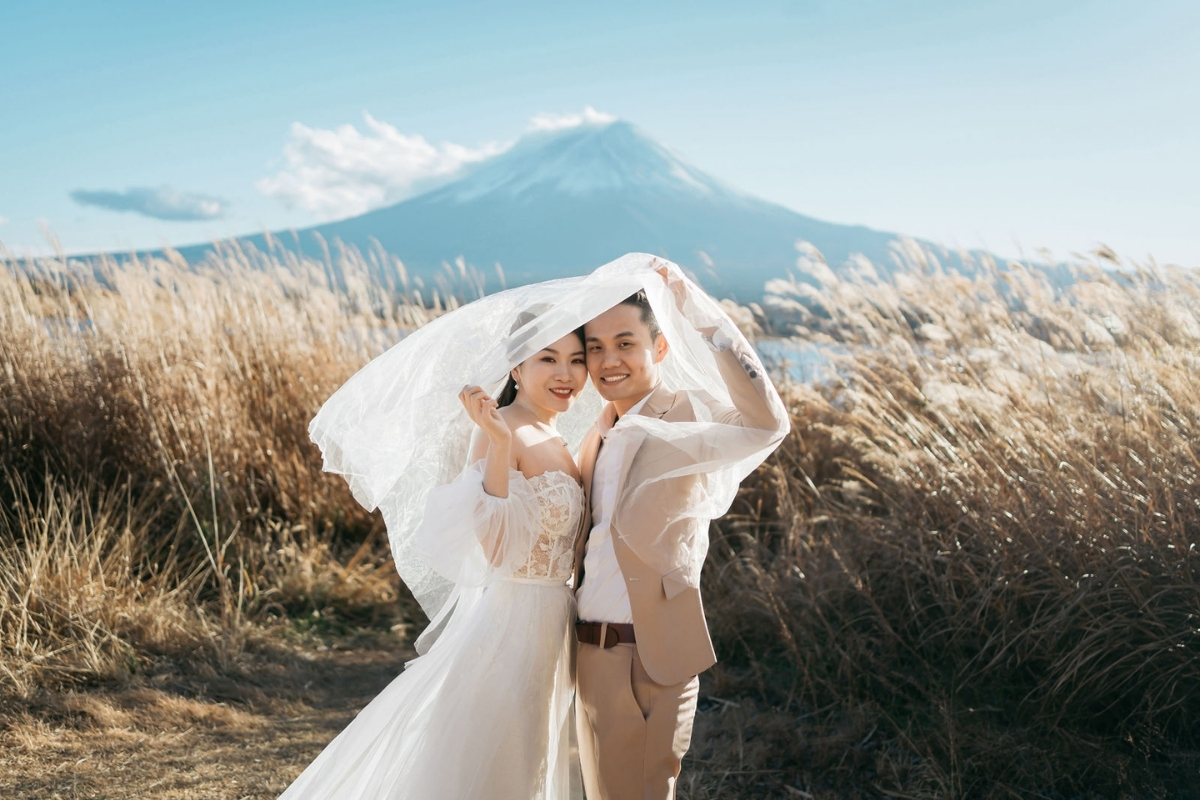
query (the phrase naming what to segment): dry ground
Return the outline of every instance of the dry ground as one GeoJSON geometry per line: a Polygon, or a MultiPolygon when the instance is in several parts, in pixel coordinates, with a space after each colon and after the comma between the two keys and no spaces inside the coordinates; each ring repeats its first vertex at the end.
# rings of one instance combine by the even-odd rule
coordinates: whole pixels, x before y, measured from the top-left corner
{"type": "MultiPolygon", "coordinates": [[[[99,686],[60,692],[46,690],[29,702],[0,702],[0,800],[273,800],[340,730],[403,669],[404,663],[415,655],[408,638],[372,632],[259,655],[257,660],[222,676],[205,664],[172,665],[159,673],[119,686],[99,686]]],[[[680,798],[699,800],[727,797],[814,797],[779,783],[775,770],[714,769],[705,758],[735,728],[743,727],[735,704],[706,697],[697,720],[696,738],[680,783],[680,798]]],[[[578,787],[573,800],[584,800],[578,787]]],[[[816,799],[835,796],[817,792],[816,799]]]]}
{"type": "Polygon", "coordinates": [[[121,798],[263,800],[276,797],[300,771],[400,670],[413,653],[409,644],[393,637],[375,637],[367,640],[337,642],[331,647],[291,652],[282,658],[262,659],[234,679],[203,671],[186,676],[175,670],[119,688],[98,688],[46,695],[17,707],[12,702],[0,710],[0,798],[115,800],[121,798]]]}

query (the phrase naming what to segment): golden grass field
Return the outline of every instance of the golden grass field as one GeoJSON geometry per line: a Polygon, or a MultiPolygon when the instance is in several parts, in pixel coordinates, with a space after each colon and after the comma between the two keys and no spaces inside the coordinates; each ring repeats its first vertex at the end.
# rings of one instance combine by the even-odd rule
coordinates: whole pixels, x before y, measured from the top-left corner
{"type": "MultiPolygon", "coordinates": [[[[1106,251],[1071,268],[1073,283],[1056,285],[1028,265],[980,263],[972,275],[944,274],[931,254],[902,243],[896,270],[882,279],[865,263],[838,279],[811,250],[802,255],[795,278],[772,283],[764,303],[734,312],[744,327],[829,347],[834,362],[820,385],[780,381],[794,430],[776,454],[746,481],[731,513],[715,523],[703,587],[720,664],[704,676],[695,739],[679,789],[684,798],[1200,797],[1200,500],[1196,446],[1200,436],[1200,282],[1193,272],[1144,264],[1106,272],[1117,258],[1106,251]]],[[[271,798],[398,671],[423,620],[392,569],[380,520],[357,507],[341,478],[323,474],[306,423],[336,387],[400,335],[480,290],[469,269],[448,269],[437,287],[420,287],[386,254],[341,252],[324,262],[230,246],[194,270],[173,255],[122,266],[55,259],[0,264],[0,797],[271,798]]]]}

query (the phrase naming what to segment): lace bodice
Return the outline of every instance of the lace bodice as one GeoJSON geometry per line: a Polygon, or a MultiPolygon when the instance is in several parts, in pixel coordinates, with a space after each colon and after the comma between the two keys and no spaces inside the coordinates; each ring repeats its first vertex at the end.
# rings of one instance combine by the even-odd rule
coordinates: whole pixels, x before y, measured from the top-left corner
{"type": "Polygon", "coordinates": [[[529,479],[541,516],[541,531],[526,562],[510,576],[522,579],[548,579],[565,581],[572,573],[575,540],[583,509],[583,489],[572,476],[560,470],[551,470],[529,479]]]}

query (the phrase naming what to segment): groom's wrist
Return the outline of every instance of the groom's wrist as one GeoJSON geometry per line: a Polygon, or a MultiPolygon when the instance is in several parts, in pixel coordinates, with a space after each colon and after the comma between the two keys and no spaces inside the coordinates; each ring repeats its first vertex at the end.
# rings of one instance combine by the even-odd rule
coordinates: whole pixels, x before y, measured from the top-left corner
{"type": "Polygon", "coordinates": [[[733,345],[733,339],[718,325],[709,325],[711,326],[699,327],[696,329],[704,342],[714,353],[719,353],[727,351],[733,345]]]}
{"type": "Polygon", "coordinates": [[[719,328],[712,328],[709,333],[701,333],[705,342],[714,353],[719,353],[727,351],[732,346],[733,342],[732,338],[724,331],[719,328]]]}

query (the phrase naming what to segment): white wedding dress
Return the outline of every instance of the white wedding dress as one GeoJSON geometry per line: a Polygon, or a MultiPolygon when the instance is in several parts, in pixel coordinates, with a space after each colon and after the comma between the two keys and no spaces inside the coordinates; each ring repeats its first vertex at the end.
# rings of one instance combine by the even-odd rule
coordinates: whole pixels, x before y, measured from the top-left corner
{"type": "Polygon", "coordinates": [[[529,479],[511,470],[509,497],[499,499],[483,493],[481,466],[467,468],[454,482],[431,489],[416,544],[434,569],[458,584],[451,613],[430,649],[417,658],[341,732],[281,796],[280,800],[561,800],[569,798],[569,710],[573,695],[570,665],[574,597],[568,585],[583,499],[582,487],[568,474],[553,470],[529,479]]]}

